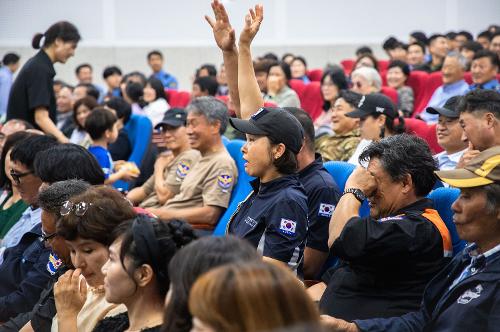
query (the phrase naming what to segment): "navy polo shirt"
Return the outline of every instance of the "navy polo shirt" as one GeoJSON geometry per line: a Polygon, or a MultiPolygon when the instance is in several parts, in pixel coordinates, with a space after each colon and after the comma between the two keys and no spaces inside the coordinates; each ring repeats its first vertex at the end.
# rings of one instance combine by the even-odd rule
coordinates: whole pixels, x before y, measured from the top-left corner
{"type": "Polygon", "coordinates": [[[306,240],[308,224],[308,214],[307,199],[304,189],[298,180],[297,175],[286,175],[266,183],[260,183],[259,178],[250,182],[254,190],[244,201],[240,203],[235,213],[230,220],[227,227],[227,233],[246,239],[264,256],[284,262],[298,275],[302,276],[303,253],[306,240]]]}
{"type": "Polygon", "coordinates": [[[307,238],[306,246],[323,252],[329,252],[328,242],[329,230],[329,225],[331,217],[340,197],[340,190],[332,177],[324,167],[322,161],[321,155],[316,153],[316,159],[309,165],[299,172],[299,180],[302,184],[306,192],[308,200],[308,210],[309,230],[307,238]]]}
{"type": "Polygon", "coordinates": [[[57,123],[56,99],[53,88],[53,79],[56,73],[52,62],[47,54],[44,50],[40,50],[35,56],[28,60],[19,73],[11,88],[7,113],[7,120],[14,119],[21,119],[31,123],[34,127],[39,129],[34,119],[35,109],[39,107],[44,107],[48,110],[49,116],[53,123],[57,123]]]}

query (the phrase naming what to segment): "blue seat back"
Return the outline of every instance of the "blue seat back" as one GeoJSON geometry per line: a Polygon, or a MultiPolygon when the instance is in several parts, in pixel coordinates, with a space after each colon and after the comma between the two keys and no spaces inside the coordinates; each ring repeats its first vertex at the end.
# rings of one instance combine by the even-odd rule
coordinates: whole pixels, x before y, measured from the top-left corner
{"type": "Polygon", "coordinates": [[[343,192],[345,188],[345,184],[348,178],[355,168],[355,165],[346,162],[338,161],[329,161],[324,163],[324,166],[329,173],[331,174],[338,186],[341,192],[343,192]]]}
{"type": "Polygon", "coordinates": [[[245,162],[242,157],[241,149],[246,142],[242,140],[232,140],[226,144],[226,148],[236,164],[238,171],[238,179],[236,184],[233,189],[228,207],[220,219],[213,233],[216,236],[223,236],[230,218],[235,211],[239,203],[245,199],[252,190],[250,183],[254,178],[248,175],[245,171],[244,164],[245,162]]]}
{"type": "MultiPolygon", "coordinates": [[[[148,117],[142,115],[132,114],[129,120],[125,126],[132,148],[132,151],[128,161],[133,162],[140,168],[145,155],[151,142],[152,134],[152,124],[148,117]]],[[[129,190],[129,183],[119,180],[112,185],[116,188],[120,188],[124,190],[129,190]]]]}
{"type": "Polygon", "coordinates": [[[453,249],[453,255],[455,255],[463,250],[466,244],[465,241],[460,239],[456,230],[455,224],[453,222],[453,212],[451,206],[460,194],[460,190],[456,188],[450,188],[443,187],[433,190],[427,197],[433,200],[435,209],[437,210],[440,216],[445,223],[450,233],[452,241],[453,249]]]}

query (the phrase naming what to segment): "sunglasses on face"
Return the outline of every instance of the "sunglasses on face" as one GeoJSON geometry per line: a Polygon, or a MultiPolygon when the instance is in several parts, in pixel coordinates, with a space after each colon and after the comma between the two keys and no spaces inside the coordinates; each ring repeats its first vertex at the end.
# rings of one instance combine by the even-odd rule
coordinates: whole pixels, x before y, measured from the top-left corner
{"type": "Polygon", "coordinates": [[[60,214],[61,216],[65,216],[69,214],[70,214],[73,210],[75,215],[80,217],[84,215],[88,209],[92,204],[93,203],[82,202],[74,203],[70,201],[65,201],[61,207],[60,210],[60,214]]]}
{"type": "Polygon", "coordinates": [[[19,173],[17,172],[13,169],[11,169],[10,172],[10,174],[16,184],[19,185],[21,181],[21,178],[28,175],[33,173],[33,171],[29,171],[24,173],[19,173]]]}

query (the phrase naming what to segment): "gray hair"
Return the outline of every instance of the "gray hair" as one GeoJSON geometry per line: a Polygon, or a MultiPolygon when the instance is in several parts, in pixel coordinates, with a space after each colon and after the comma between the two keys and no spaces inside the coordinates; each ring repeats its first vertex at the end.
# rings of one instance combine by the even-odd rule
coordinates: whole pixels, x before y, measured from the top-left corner
{"type": "Polygon", "coordinates": [[[228,124],[229,118],[227,106],[221,101],[214,97],[210,96],[204,96],[193,99],[190,103],[186,108],[186,113],[193,113],[201,115],[204,115],[210,124],[214,124],[216,122],[220,122],[220,135],[223,135],[226,130],[228,124]]]}
{"type": "Polygon", "coordinates": [[[456,58],[463,70],[466,70],[467,68],[467,60],[463,55],[458,52],[454,51],[452,51],[447,54],[447,57],[456,58]]]}
{"type": "Polygon", "coordinates": [[[499,209],[500,207],[500,184],[496,183],[492,183],[481,188],[486,192],[487,201],[486,202],[486,207],[487,213],[496,213],[497,209],[499,209]]]}
{"type": "Polygon", "coordinates": [[[351,76],[353,77],[357,75],[362,77],[366,79],[369,85],[372,86],[378,90],[379,92],[382,86],[382,80],[380,75],[377,71],[376,69],[369,67],[360,67],[352,72],[351,76]]]}
{"type": "Polygon", "coordinates": [[[41,191],[40,192],[38,198],[38,203],[41,208],[46,211],[52,213],[59,214],[59,210],[63,203],[68,200],[72,197],[76,195],[80,194],[84,192],[91,187],[90,184],[84,181],[74,179],[76,180],[68,180],[55,182],[41,191]]]}

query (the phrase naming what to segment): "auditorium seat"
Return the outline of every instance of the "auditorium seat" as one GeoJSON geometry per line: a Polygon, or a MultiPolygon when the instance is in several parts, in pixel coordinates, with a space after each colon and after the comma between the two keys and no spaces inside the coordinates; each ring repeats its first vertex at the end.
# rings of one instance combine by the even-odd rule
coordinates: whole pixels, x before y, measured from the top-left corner
{"type": "Polygon", "coordinates": [[[472,80],[472,76],[471,72],[465,72],[464,77],[465,80],[469,85],[473,83],[472,80]]]}
{"type": "Polygon", "coordinates": [[[412,88],[414,95],[414,113],[418,109],[422,108],[421,103],[425,102],[427,91],[426,87],[429,76],[429,74],[423,71],[412,71],[409,76],[407,80],[406,84],[412,88]]]}
{"type": "Polygon", "coordinates": [[[417,136],[423,139],[428,143],[434,155],[435,154],[440,152],[444,150],[439,146],[437,142],[436,131],[436,125],[429,125],[425,122],[421,120],[417,119],[409,118],[405,118],[405,122],[406,132],[417,136]]]}
{"type": "MultiPolygon", "coordinates": [[[[132,148],[132,153],[127,161],[135,163],[140,170],[145,155],[150,148],[152,139],[152,129],[153,129],[151,121],[147,117],[142,115],[132,114],[129,120],[124,127],[127,132],[132,148]]],[[[119,188],[126,191],[130,187],[129,183],[121,180],[119,180],[112,185],[116,188],[119,188]]]]}
{"type": "Polygon", "coordinates": [[[323,70],[321,69],[311,69],[313,70],[308,70],[306,76],[313,82],[320,82],[323,75],[323,70]]]}
{"type": "Polygon", "coordinates": [[[389,60],[378,60],[378,66],[379,72],[386,71],[387,71],[389,63],[389,60]]]}
{"type": "Polygon", "coordinates": [[[343,68],[346,75],[350,75],[351,71],[352,72],[355,62],[355,60],[351,59],[345,59],[340,62],[340,63],[343,68]]]}
{"type": "Polygon", "coordinates": [[[171,108],[177,107],[181,108],[185,108],[189,103],[191,99],[191,97],[190,92],[186,91],[180,91],[168,89],[165,89],[166,98],[171,108]]]}
{"type": "Polygon", "coordinates": [[[386,86],[382,86],[381,90],[380,92],[390,98],[393,103],[397,106],[398,104],[398,95],[397,90],[391,87],[386,86]]]}
{"type": "Polygon", "coordinates": [[[246,141],[234,139],[226,144],[226,149],[235,161],[238,172],[238,178],[236,184],[233,189],[228,207],[219,220],[218,224],[214,230],[213,235],[218,236],[224,236],[225,234],[227,224],[230,218],[237,208],[239,203],[243,201],[248,196],[252,189],[250,182],[253,178],[246,173],[244,166],[245,161],[243,159],[241,149],[246,141]]]}
{"type": "Polygon", "coordinates": [[[323,112],[323,103],[324,103],[321,92],[321,86],[320,82],[312,82],[306,85],[301,99],[299,95],[301,103],[301,108],[305,110],[311,117],[313,121],[317,119],[323,112]]]}
{"type": "Polygon", "coordinates": [[[294,90],[297,94],[300,100],[302,101],[306,85],[302,80],[296,79],[291,79],[290,81],[289,79],[289,84],[290,88],[294,90]]]}
{"type": "Polygon", "coordinates": [[[459,196],[460,190],[455,188],[449,188],[441,187],[443,188],[438,188],[432,191],[427,197],[433,200],[435,209],[437,210],[440,216],[445,223],[450,233],[452,241],[453,249],[453,255],[455,255],[463,250],[466,244],[465,241],[460,239],[456,230],[455,225],[453,221],[453,212],[451,206],[458,196],[459,196]]]}

